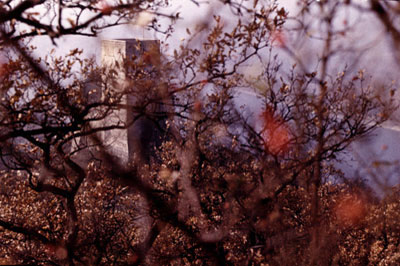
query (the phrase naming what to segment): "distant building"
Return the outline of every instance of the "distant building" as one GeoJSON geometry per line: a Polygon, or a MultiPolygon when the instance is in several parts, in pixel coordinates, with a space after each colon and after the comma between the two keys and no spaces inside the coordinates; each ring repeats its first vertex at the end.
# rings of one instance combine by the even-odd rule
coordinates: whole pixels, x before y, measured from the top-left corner
{"type": "MultiPolygon", "coordinates": [[[[154,147],[161,145],[164,124],[166,120],[160,115],[164,107],[161,101],[151,102],[158,98],[163,98],[157,96],[160,82],[160,76],[154,62],[160,62],[160,48],[159,41],[153,40],[121,39],[102,41],[101,63],[106,70],[102,77],[95,78],[86,85],[83,94],[89,104],[101,100],[108,101],[110,96],[121,95],[117,102],[119,107],[113,109],[105,119],[93,123],[94,127],[116,125],[128,128],[118,129],[113,129],[100,132],[99,136],[107,150],[125,163],[137,160],[148,162],[154,153],[154,147]],[[158,116],[153,119],[145,116],[156,112],[158,116]]],[[[91,141],[86,138],[81,138],[80,143],[85,146],[91,141]]]]}

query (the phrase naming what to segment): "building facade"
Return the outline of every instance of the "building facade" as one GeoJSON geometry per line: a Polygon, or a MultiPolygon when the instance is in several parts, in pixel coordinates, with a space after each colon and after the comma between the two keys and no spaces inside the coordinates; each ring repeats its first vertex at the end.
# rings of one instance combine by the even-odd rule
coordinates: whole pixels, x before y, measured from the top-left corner
{"type": "MultiPolygon", "coordinates": [[[[101,64],[103,70],[99,77],[95,77],[85,85],[83,95],[88,103],[100,102],[105,104],[99,113],[108,113],[103,119],[91,122],[92,128],[104,127],[108,129],[99,132],[98,136],[108,152],[116,157],[124,164],[135,161],[147,163],[154,154],[157,147],[161,145],[162,140],[165,135],[165,116],[160,115],[164,112],[163,97],[159,94],[160,76],[158,64],[160,59],[160,46],[158,41],[154,40],[120,39],[102,41],[101,64]]],[[[90,138],[86,137],[79,140],[81,147],[90,146],[90,138]]]]}

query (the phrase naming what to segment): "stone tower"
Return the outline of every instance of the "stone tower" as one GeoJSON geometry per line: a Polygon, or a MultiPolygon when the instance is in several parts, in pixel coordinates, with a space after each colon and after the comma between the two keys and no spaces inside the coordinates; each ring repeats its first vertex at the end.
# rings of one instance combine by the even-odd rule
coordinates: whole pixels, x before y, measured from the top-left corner
{"type": "Polygon", "coordinates": [[[129,125],[128,129],[115,129],[103,132],[102,135],[103,142],[109,151],[118,157],[124,162],[128,162],[139,159],[143,161],[148,162],[154,146],[159,142],[160,134],[156,124],[146,116],[146,112],[151,111],[159,111],[163,107],[159,104],[153,104],[147,105],[145,110],[140,110],[134,109],[150,99],[156,93],[159,76],[157,73],[157,66],[154,66],[154,62],[159,62],[160,50],[158,41],[154,40],[120,39],[114,40],[103,40],[102,45],[101,60],[102,66],[107,67],[108,71],[113,71],[116,76],[115,81],[112,85],[112,88],[102,88],[102,96],[105,101],[108,96],[107,91],[109,89],[121,92],[120,106],[125,106],[113,111],[103,122],[105,126],[110,125],[129,125]],[[131,69],[134,68],[137,62],[141,69],[131,69]],[[148,110],[152,108],[155,110],[148,110]]]}

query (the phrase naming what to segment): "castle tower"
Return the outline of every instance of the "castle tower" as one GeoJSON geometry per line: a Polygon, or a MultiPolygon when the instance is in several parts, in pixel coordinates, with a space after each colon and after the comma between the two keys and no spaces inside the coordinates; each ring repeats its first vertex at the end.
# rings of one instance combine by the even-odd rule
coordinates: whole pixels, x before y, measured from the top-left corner
{"type": "Polygon", "coordinates": [[[102,45],[101,60],[102,66],[107,68],[107,75],[114,75],[111,84],[106,82],[107,86],[102,88],[102,97],[104,101],[111,95],[116,95],[120,94],[119,104],[120,108],[116,108],[104,121],[104,126],[120,125],[121,127],[128,126],[128,128],[116,129],[109,130],[102,133],[102,138],[105,145],[109,151],[125,162],[132,162],[132,160],[139,160],[148,162],[154,146],[160,137],[160,133],[154,120],[150,119],[145,115],[160,111],[161,105],[156,103],[151,103],[152,99],[157,98],[157,85],[159,77],[156,64],[159,62],[160,53],[159,42],[154,40],[119,39],[115,40],[103,40],[102,45]]]}

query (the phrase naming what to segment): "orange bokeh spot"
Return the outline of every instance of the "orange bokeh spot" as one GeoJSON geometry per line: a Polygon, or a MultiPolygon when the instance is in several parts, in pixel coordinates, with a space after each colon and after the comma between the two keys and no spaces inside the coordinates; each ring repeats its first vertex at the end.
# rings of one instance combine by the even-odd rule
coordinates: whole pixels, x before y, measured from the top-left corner
{"type": "Polygon", "coordinates": [[[108,1],[103,0],[98,3],[98,8],[102,14],[106,15],[110,15],[112,13],[113,9],[113,8],[108,2],[108,1]]]}
{"type": "Polygon", "coordinates": [[[54,256],[61,260],[63,260],[67,258],[68,256],[68,252],[66,248],[62,245],[52,244],[46,244],[46,251],[49,255],[54,256]]]}
{"type": "Polygon", "coordinates": [[[194,102],[193,108],[195,112],[200,113],[202,111],[203,105],[201,101],[199,100],[198,100],[194,102]]]}
{"type": "Polygon", "coordinates": [[[338,222],[343,225],[347,224],[354,225],[358,223],[366,214],[366,204],[364,200],[358,196],[352,195],[345,195],[340,197],[337,203],[335,208],[335,212],[338,222]]]}
{"type": "Polygon", "coordinates": [[[139,256],[135,253],[132,254],[131,252],[130,254],[128,254],[127,258],[127,262],[130,264],[134,264],[138,262],[139,260],[139,256]]]}
{"type": "Polygon", "coordinates": [[[276,30],[271,32],[271,43],[277,46],[282,48],[286,46],[287,40],[285,35],[282,30],[276,30]]]}
{"type": "Polygon", "coordinates": [[[289,145],[290,135],[289,131],[286,125],[280,118],[275,116],[272,108],[267,108],[262,114],[261,116],[265,125],[262,134],[264,141],[266,150],[275,155],[277,155],[287,151],[289,145]]]}
{"type": "Polygon", "coordinates": [[[9,61],[5,58],[5,56],[1,54],[0,55],[0,78],[7,76],[9,73],[9,67],[7,62],[9,61]]]}
{"type": "Polygon", "coordinates": [[[0,64],[0,78],[7,75],[8,71],[7,72],[7,68],[5,64],[0,64]]]}

